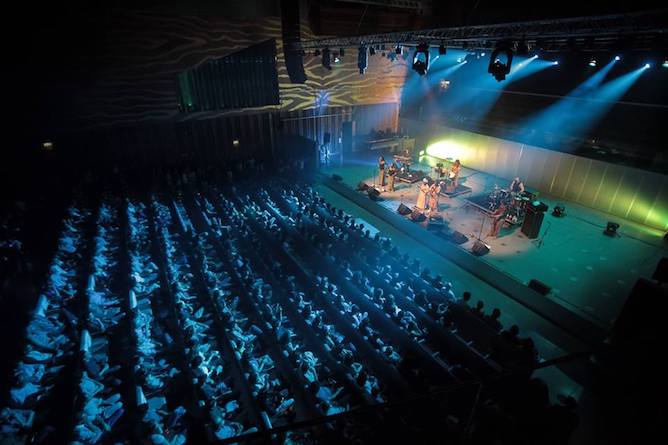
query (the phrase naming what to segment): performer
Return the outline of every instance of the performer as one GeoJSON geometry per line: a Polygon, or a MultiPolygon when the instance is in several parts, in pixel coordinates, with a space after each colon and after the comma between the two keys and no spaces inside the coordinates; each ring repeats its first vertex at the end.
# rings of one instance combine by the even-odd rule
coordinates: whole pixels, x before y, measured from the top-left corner
{"type": "Polygon", "coordinates": [[[385,186],[385,161],[383,156],[380,156],[378,161],[379,167],[379,178],[380,186],[383,187],[385,186]]]}
{"type": "Polygon", "coordinates": [[[438,207],[441,188],[441,184],[443,184],[443,180],[439,183],[434,182],[429,190],[429,208],[430,212],[438,212],[438,207]]]}
{"type": "Polygon", "coordinates": [[[425,177],[419,187],[418,196],[416,206],[418,209],[423,210],[425,209],[426,203],[427,194],[430,188],[429,185],[429,180],[425,177]]]}
{"type": "Polygon", "coordinates": [[[522,193],[525,191],[525,187],[523,181],[519,178],[521,177],[515,177],[511,183],[509,187],[510,192],[514,194],[522,193]]]}
{"type": "Polygon", "coordinates": [[[394,190],[395,174],[396,176],[398,170],[396,164],[392,161],[389,168],[387,173],[388,177],[388,191],[392,192],[394,190]]]}
{"type": "Polygon", "coordinates": [[[449,175],[449,179],[452,180],[453,188],[453,190],[457,188],[458,184],[458,177],[460,172],[461,166],[460,160],[456,159],[454,163],[452,165],[450,169],[449,175]]]}
{"type": "Polygon", "coordinates": [[[502,201],[498,208],[492,213],[493,223],[491,230],[488,236],[498,237],[499,232],[503,223],[505,219],[506,206],[502,201]]]}

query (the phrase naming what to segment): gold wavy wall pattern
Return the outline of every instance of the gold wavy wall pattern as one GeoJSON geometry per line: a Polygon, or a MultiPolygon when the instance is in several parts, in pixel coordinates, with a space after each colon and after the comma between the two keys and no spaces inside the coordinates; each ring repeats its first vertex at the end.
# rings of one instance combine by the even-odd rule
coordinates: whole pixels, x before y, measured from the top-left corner
{"type": "MultiPolygon", "coordinates": [[[[369,68],[363,76],[359,74],[357,66],[357,48],[348,48],[341,64],[334,64],[331,72],[321,66],[320,58],[309,54],[304,58],[304,66],[309,80],[304,84],[290,84],[283,56],[280,19],[276,17],[248,20],[239,20],[194,16],[178,16],[136,10],[115,18],[113,26],[107,32],[100,52],[102,61],[92,84],[74,94],[73,100],[74,106],[66,115],[67,126],[82,129],[113,125],[132,125],[140,122],[170,119],[198,119],[198,115],[182,115],[177,112],[176,76],[179,72],[268,39],[277,39],[277,66],[281,105],[239,110],[226,110],[219,113],[208,113],[207,117],[243,113],[255,113],[269,110],[292,111],[313,108],[316,96],[326,93],[328,107],[399,102],[407,68],[405,61],[392,62],[378,54],[369,58],[369,68]]],[[[315,37],[307,26],[302,25],[302,38],[315,37]]]]}

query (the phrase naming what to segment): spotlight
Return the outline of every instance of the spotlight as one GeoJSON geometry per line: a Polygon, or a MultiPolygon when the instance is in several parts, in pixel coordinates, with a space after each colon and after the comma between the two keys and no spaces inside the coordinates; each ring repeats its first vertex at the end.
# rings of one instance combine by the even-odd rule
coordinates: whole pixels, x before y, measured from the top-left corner
{"type": "Polygon", "coordinates": [[[439,56],[445,55],[447,53],[447,49],[445,45],[441,43],[438,50],[439,56]]]}
{"type": "Polygon", "coordinates": [[[322,66],[327,69],[330,70],[332,69],[331,64],[331,56],[329,48],[324,48],[322,51],[322,66]]]}
{"type": "Polygon", "coordinates": [[[668,68],[668,60],[664,60],[662,64],[662,67],[667,68],[668,68]]]}
{"type": "Polygon", "coordinates": [[[463,58],[461,57],[459,57],[456,59],[457,63],[461,63],[463,62],[463,58]]]}
{"type": "Polygon", "coordinates": [[[401,45],[397,45],[395,48],[395,54],[400,55],[402,54],[403,50],[402,46],[401,45]]]}
{"type": "Polygon", "coordinates": [[[614,60],[617,61],[619,61],[621,59],[620,56],[616,55],[618,56],[615,56],[614,60]]]}
{"type": "Polygon", "coordinates": [[[420,76],[425,75],[428,70],[429,66],[429,48],[428,44],[423,42],[418,45],[415,51],[413,58],[413,63],[412,67],[420,76]]]}
{"type": "Polygon", "coordinates": [[[553,61],[553,65],[559,65],[559,61],[555,61],[557,60],[553,61]]]}
{"type": "Polygon", "coordinates": [[[597,62],[596,59],[592,58],[588,63],[588,65],[592,67],[596,67],[597,66],[597,62]]]}
{"type": "Polygon", "coordinates": [[[444,79],[439,82],[439,84],[440,90],[443,91],[447,90],[450,86],[450,81],[444,79]]]}
{"type": "Polygon", "coordinates": [[[481,57],[485,57],[486,53],[485,52],[481,52],[480,55],[481,57]]]}
{"type": "Polygon", "coordinates": [[[645,69],[651,68],[651,64],[650,63],[646,63],[644,66],[645,69]]]}
{"type": "Polygon", "coordinates": [[[552,215],[556,217],[561,217],[565,216],[565,207],[563,204],[559,203],[553,208],[553,210],[552,215]]]}
{"type": "Polygon", "coordinates": [[[620,226],[618,223],[612,222],[608,222],[606,228],[603,233],[607,236],[613,237],[618,236],[617,231],[620,226]]]}
{"type": "Polygon", "coordinates": [[[375,51],[376,52],[374,47],[372,46],[370,46],[369,49],[369,55],[371,56],[375,55],[375,51]]]}
{"type": "Polygon", "coordinates": [[[511,44],[508,42],[500,42],[490,56],[490,61],[488,67],[488,72],[493,75],[496,80],[500,82],[506,78],[506,75],[510,73],[513,57],[513,52],[511,48],[511,44]],[[504,63],[500,61],[498,57],[500,53],[505,53],[506,57],[506,62],[504,63]]]}
{"type": "Polygon", "coordinates": [[[358,49],[358,64],[359,72],[360,74],[364,74],[368,66],[368,58],[367,47],[361,45],[358,49]]]}

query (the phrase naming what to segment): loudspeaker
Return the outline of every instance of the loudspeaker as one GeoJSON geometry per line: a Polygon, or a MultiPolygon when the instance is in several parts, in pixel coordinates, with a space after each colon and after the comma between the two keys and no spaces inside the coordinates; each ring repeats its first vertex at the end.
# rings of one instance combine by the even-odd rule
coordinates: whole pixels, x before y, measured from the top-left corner
{"type": "Polygon", "coordinates": [[[465,243],[469,240],[468,239],[465,235],[458,231],[453,231],[449,236],[449,240],[454,243],[459,245],[465,243]]]}
{"type": "Polygon", "coordinates": [[[329,144],[331,140],[331,134],[329,132],[325,132],[323,136],[323,144],[329,144]]]}
{"type": "Polygon", "coordinates": [[[369,197],[370,198],[375,201],[377,201],[378,200],[380,196],[380,192],[376,189],[372,187],[368,187],[366,190],[367,193],[369,197]]]}
{"type": "Polygon", "coordinates": [[[668,257],[663,257],[658,263],[654,273],[653,272],[652,279],[661,283],[668,283],[668,257]]]}
{"type": "Polygon", "coordinates": [[[406,215],[408,215],[412,213],[412,210],[408,207],[402,203],[397,209],[397,213],[398,213],[405,216],[406,215]]]}
{"type": "Polygon", "coordinates": [[[357,188],[358,191],[366,191],[369,187],[367,184],[362,181],[363,182],[359,182],[357,188]]]}
{"type": "Polygon", "coordinates": [[[342,124],[342,130],[341,136],[342,144],[342,149],[344,153],[351,153],[354,149],[354,143],[355,123],[352,121],[344,121],[342,124]]]}
{"type": "Polygon", "coordinates": [[[413,210],[410,217],[412,221],[417,222],[421,222],[425,220],[426,218],[424,214],[420,211],[416,209],[414,210],[413,210]]]}
{"type": "Polygon", "coordinates": [[[534,290],[542,295],[546,295],[551,291],[551,287],[544,283],[536,279],[531,279],[528,284],[528,287],[534,290]]]}
{"type": "Polygon", "coordinates": [[[521,232],[525,234],[528,238],[533,239],[538,237],[544,216],[544,211],[540,211],[543,207],[539,205],[538,206],[530,205],[527,209],[524,221],[521,228],[521,232]]]}
{"type": "Polygon", "coordinates": [[[282,28],[283,48],[286,68],[291,82],[302,84],[306,82],[307,78],[304,68],[303,59],[303,53],[301,49],[300,22],[299,2],[290,0],[281,0],[281,16],[282,28]]]}
{"type": "Polygon", "coordinates": [[[442,218],[429,218],[427,228],[428,230],[437,231],[441,230],[445,226],[444,222],[442,218]]]}
{"type": "Polygon", "coordinates": [[[476,240],[471,249],[472,253],[476,256],[482,256],[486,254],[490,251],[489,247],[484,243],[478,240],[476,240]]]}
{"type": "Polygon", "coordinates": [[[336,174],[332,174],[332,178],[334,181],[341,182],[343,178],[340,176],[336,174]]]}

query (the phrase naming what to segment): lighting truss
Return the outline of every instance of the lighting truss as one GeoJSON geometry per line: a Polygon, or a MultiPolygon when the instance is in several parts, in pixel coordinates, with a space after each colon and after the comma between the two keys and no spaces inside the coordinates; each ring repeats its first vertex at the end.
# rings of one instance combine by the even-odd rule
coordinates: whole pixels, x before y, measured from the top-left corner
{"type": "Polygon", "coordinates": [[[542,51],[563,51],[576,47],[582,51],[599,51],[607,49],[641,50],[656,49],[656,45],[666,45],[661,36],[668,34],[668,9],[622,14],[541,20],[522,22],[444,28],[343,37],[304,40],[296,45],[295,50],[328,47],[357,47],[361,45],[397,44],[416,45],[426,40],[436,47],[441,41],[446,41],[449,48],[473,48],[493,50],[496,42],[502,40],[523,40],[531,46],[540,46],[542,51]]]}

